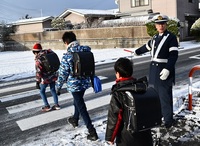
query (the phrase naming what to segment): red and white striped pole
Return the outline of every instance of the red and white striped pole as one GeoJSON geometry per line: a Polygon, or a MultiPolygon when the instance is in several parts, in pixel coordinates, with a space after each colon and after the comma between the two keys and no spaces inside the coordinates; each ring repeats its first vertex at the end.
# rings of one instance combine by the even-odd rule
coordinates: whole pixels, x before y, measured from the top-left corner
{"type": "Polygon", "coordinates": [[[189,90],[188,101],[188,108],[191,112],[192,108],[192,77],[193,73],[197,70],[200,70],[200,65],[197,65],[195,66],[190,70],[189,75],[189,85],[188,92],[189,90]]]}
{"type": "Polygon", "coordinates": [[[133,63],[133,58],[132,60],[134,52],[130,50],[126,49],[124,49],[124,51],[132,53],[131,54],[131,60],[133,63]]]}
{"type": "Polygon", "coordinates": [[[123,50],[127,52],[133,53],[133,51],[126,49],[123,50]]]}

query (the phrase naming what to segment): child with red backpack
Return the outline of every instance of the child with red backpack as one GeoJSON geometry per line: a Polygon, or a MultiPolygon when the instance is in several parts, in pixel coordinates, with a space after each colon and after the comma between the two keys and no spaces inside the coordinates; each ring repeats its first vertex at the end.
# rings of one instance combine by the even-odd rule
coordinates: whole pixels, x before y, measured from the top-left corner
{"type": "Polygon", "coordinates": [[[41,44],[37,43],[33,46],[33,47],[32,51],[35,56],[35,60],[36,76],[36,89],[40,89],[40,95],[44,103],[44,107],[42,107],[42,111],[46,112],[51,110],[51,109],[55,110],[59,110],[60,109],[60,105],[58,103],[58,97],[56,93],[55,86],[55,82],[57,79],[57,73],[55,72],[48,72],[45,70],[45,66],[47,66],[43,64],[43,61],[42,56],[46,54],[54,52],[50,49],[46,50],[42,50],[42,48],[41,44]],[[46,93],[46,89],[48,86],[48,85],[50,86],[50,90],[54,100],[54,104],[52,108],[51,108],[49,103],[47,99],[46,93]]]}

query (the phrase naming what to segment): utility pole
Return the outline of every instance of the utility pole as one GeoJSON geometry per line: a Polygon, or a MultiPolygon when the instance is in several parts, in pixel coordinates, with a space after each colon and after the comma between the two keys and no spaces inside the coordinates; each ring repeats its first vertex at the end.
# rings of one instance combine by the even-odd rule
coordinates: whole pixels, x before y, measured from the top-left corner
{"type": "Polygon", "coordinates": [[[43,17],[43,14],[42,9],[40,9],[41,17],[43,17]]]}

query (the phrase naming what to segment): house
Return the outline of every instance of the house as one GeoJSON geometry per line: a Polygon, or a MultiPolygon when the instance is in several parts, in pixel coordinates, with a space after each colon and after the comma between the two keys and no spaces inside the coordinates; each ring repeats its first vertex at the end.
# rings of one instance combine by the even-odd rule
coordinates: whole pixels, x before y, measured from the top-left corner
{"type": "Polygon", "coordinates": [[[199,4],[199,0],[115,0],[119,7],[119,16],[122,18],[128,17],[132,17],[148,15],[150,16],[159,13],[167,15],[171,18],[178,18],[180,21],[181,28],[180,29],[180,39],[183,40],[188,37],[190,36],[190,29],[192,25],[200,16],[199,4]]]}
{"type": "Polygon", "coordinates": [[[88,27],[92,27],[92,23],[95,22],[106,20],[115,19],[116,15],[116,10],[99,10],[83,9],[67,9],[67,10],[60,14],[58,17],[65,19],[65,21],[73,25],[79,24],[83,24],[84,23],[88,25],[88,27]]]}
{"type": "Polygon", "coordinates": [[[55,18],[51,16],[48,16],[44,17],[33,18],[27,19],[23,19],[13,22],[12,21],[12,25],[16,27],[17,29],[16,33],[18,34],[21,33],[28,33],[39,32],[43,32],[45,30],[51,30],[52,26],[51,28],[51,23],[52,19],[53,19],[55,18]]]}
{"type": "MultiPolygon", "coordinates": [[[[66,26],[75,25],[84,24],[82,23],[89,25],[86,27],[92,27],[92,23],[96,21],[97,20],[100,22],[104,20],[110,19],[114,19],[115,18],[116,10],[98,10],[80,9],[69,9],[65,11],[58,16],[59,18],[63,18],[67,24],[66,26]]],[[[17,29],[16,34],[25,33],[31,33],[47,31],[55,31],[59,29],[52,28],[51,23],[54,18],[55,17],[49,16],[47,16],[45,17],[32,18],[26,19],[22,19],[11,23],[14,27],[15,25],[17,29]]]]}
{"type": "MultiPolygon", "coordinates": [[[[61,13],[58,17],[64,19],[67,24],[72,25],[78,27],[72,27],[75,29],[80,27],[79,23],[80,24],[84,24],[82,28],[88,28],[95,27],[99,24],[110,24],[111,20],[113,22],[117,21],[123,23],[125,18],[130,22],[134,22],[140,25],[144,25],[144,23],[140,23],[153,17],[154,15],[159,13],[168,15],[169,17],[173,19],[175,18],[179,20],[180,24],[180,40],[186,39],[190,37],[190,29],[193,23],[200,17],[199,2],[198,0],[114,0],[118,5],[119,9],[109,10],[101,10],[79,9],[68,9],[61,13]]],[[[51,23],[53,17],[49,16],[45,17],[42,17],[29,19],[25,19],[14,22],[13,25],[17,26],[18,30],[17,33],[41,32],[44,30],[52,30],[51,23]]]]}

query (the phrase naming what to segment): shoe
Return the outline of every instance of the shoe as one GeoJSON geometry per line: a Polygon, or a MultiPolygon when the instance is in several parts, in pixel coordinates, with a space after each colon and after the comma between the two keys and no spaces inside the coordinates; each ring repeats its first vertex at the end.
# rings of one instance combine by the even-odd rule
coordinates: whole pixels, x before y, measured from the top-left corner
{"type": "Polygon", "coordinates": [[[90,130],[89,128],[89,135],[87,137],[88,140],[95,141],[98,139],[98,134],[97,136],[96,129],[95,128],[91,128],[90,130]]]}
{"type": "Polygon", "coordinates": [[[68,118],[68,123],[72,125],[74,128],[78,127],[78,120],[73,117],[69,117],[71,118],[68,118]]]}
{"type": "Polygon", "coordinates": [[[49,105],[47,106],[42,107],[42,111],[45,112],[47,112],[51,110],[51,109],[49,105]]]}
{"type": "Polygon", "coordinates": [[[174,119],[173,120],[171,123],[165,123],[164,125],[166,129],[168,129],[175,125],[177,121],[174,119]]]}
{"type": "Polygon", "coordinates": [[[55,104],[52,108],[52,110],[60,110],[61,108],[59,104],[55,104]]]}
{"type": "Polygon", "coordinates": [[[165,124],[165,128],[168,129],[171,127],[172,127],[172,123],[168,124],[165,124]]]}

